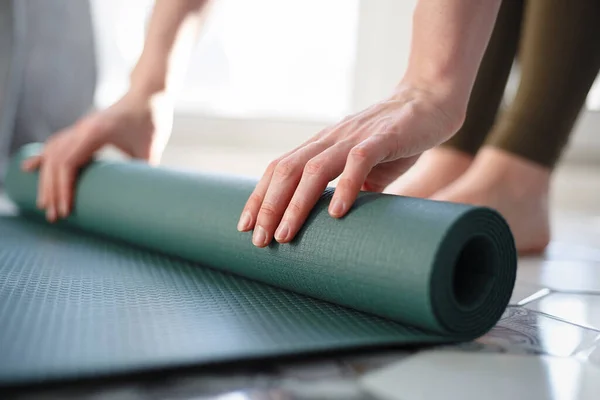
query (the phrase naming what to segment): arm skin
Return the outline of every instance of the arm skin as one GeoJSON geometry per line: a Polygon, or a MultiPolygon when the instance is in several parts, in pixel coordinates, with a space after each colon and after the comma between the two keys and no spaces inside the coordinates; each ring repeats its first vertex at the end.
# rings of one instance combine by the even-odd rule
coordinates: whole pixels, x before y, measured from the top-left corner
{"type": "Polygon", "coordinates": [[[131,86],[147,93],[159,93],[167,90],[171,91],[173,87],[175,78],[181,76],[178,72],[186,65],[207,12],[209,0],[156,0],[148,27],[143,51],[131,75],[131,86]]]}
{"type": "Polygon", "coordinates": [[[49,137],[42,154],[24,161],[23,168],[28,171],[39,169],[38,207],[45,210],[47,219],[51,222],[68,216],[72,207],[73,189],[77,170],[92,158],[95,152],[106,145],[112,144],[131,157],[142,159],[152,163],[158,162],[169,138],[173,113],[172,96],[176,91],[194,44],[209,0],[156,0],[148,28],[143,51],[130,76],[130,87],[126,94],[110,107],[82,118],[73,125],[49,137]]]}
{"type": "Polygon", "coordinates": [[[253,243],[258,247],[265,247],[274,239],[285,244],[293,239],[329,182],[339,177],[340,179],[329,207],[329,214],[337,219],[347,213],[361,190],[381,191],[411,166],[421,153],[443,142],[455,134],[464,121],[469,97],[502,0],[419,0],[414,11],[411,51],[407,70],[390,97],[322,131],[297,148],[285,154],[271,163],[244,207],[238,225],[240,231],[253,231],[253,243]]]}
{"type": "Polygon", "coordinates": [[[502,0],[484,0],[476,1],[454,0],[419,0],[414,10],[411,49],[408,66],[402,82],[413,86],[427,88],[435,91],[449,102],[446,106],[455,112],[462,124],[467,107],[469,97],[482,59],[493,29],[502,0]]]}

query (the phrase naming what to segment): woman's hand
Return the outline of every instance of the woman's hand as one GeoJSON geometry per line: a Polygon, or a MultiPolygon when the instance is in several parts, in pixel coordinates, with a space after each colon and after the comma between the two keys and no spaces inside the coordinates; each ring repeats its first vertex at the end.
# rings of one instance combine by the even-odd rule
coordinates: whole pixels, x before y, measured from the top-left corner
{"type": "Polygon", "coordinates": [[[165,98],[151,96],[141,93],[129,92],[111,107],[83,118],[73,125],[57,133],[48,139],[41,154],[28,159],[23,162],[22,168],[27,171],[40,170],[37,204],[40,209],[46,210],[46,217],[50,222],[67,217],[71,210],[74,186],[78,170],[92,159],[95,153],[105,145],[113,145],[129,156],[155,163],[159,161],[169,136],[172,118],[172,108],[165,98]]]}
{"type": "Polygon", "coordinates": [[[238,224],[238,231],[248,231],[254,229],[252,241],[257,247],[266,247],[274,237],[280,244],[292,241],[327,186],[333,179],[340,178],[329,207],[331,217],[340,218],[348,212],[361,190],[372,191],[381,191],[412,165],[422,152],[443,142],[453,135],[462,123],[462,114],[453,112],[448,101],[432,92],[408,86],[399,88],[393,96],[343,120],[339,123],[322,131],[305,143],[270,164],[246,204],[238,224]]]}

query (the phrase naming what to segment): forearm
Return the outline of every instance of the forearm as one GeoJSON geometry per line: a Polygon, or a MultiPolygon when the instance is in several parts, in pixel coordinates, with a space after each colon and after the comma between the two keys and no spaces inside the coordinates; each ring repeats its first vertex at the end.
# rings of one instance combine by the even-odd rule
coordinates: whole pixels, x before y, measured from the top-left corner
{"type": "Polygon", "coordinates": [[[151,94],[164,92],[168,89],[172,89],[174,79],[181,78],[194,45],[210,0],[156,0],[148,27],[144,47],[141,55],[131,74],[131,88],[151,94]]]}
{"type": "Polygon", "coordinates": [[[450,99],[457,113],[465,113],[472,86],[495,23],[501,0],[482,0],[476,1],[454,0],[419,0],[414,11],[411,50],[408,66],[402,83],[433,90],[442,96],[450,99]]]}

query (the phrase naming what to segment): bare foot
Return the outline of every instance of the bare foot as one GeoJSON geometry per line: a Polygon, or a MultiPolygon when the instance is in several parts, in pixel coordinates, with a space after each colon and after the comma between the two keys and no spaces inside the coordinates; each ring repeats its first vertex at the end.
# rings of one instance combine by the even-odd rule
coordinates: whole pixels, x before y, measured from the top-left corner
{"type": "Polygon", "coordinates": [[[493,208],[500,212],[507,221],[514,235],[517,248],[520,254],[539,253],[544,251],[550,241],[549,210],[548,202],[551,170],[507,152],[491,147],[485,147],[478,154],[470,169],[452,184],[433,195],[431,199],[485,206],[493,208]]]}
{"type": "Polygon", "coordinates": [[[394,182],[387,187],[384,193],[400,195],[411,197],[427,198],[456,180],[469,168],[473,159],[470,155],[454,149],[442,147],[437,147],[424,153],[412,168],[394,182]]]}

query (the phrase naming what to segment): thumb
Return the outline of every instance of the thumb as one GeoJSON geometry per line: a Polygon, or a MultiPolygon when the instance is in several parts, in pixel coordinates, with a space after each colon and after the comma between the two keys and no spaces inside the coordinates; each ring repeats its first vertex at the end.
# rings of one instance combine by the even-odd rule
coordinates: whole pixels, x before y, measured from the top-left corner
{"type": "Polygon", "coordinates": [[[381,192],[400,176],[413,166],[419,156],[411,156],[413,157],[404,158],[389,162],[385,162],[378,165],[369,173],[363,186],[362,190],[373,192],[381,192]]]}
{"type": "Polygon", "coordinates": [[[145,136],[139,136],[137,143],[133,143],[128,151],[125,151],[133,158],[143,160],[152,165],[156,165],[160,164],[164,150],[166,146],[167,140],[156,135],[150,133],[145,136]]]}

